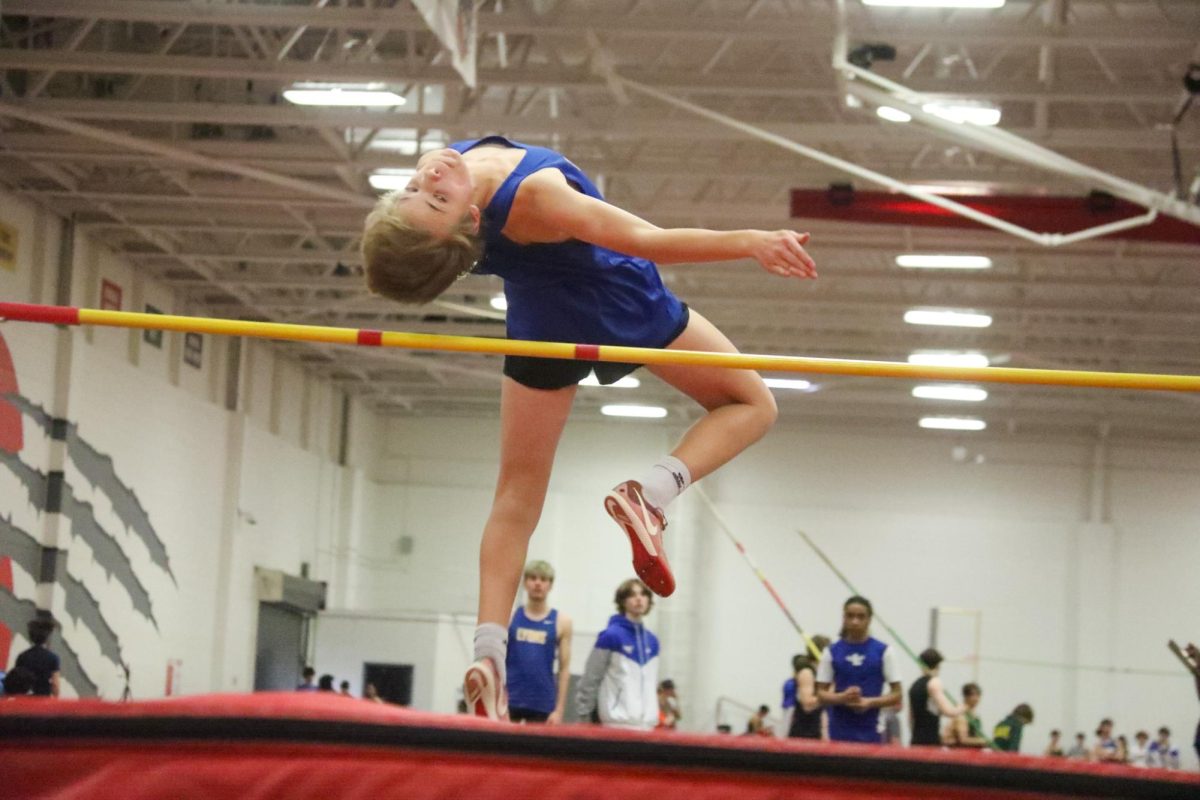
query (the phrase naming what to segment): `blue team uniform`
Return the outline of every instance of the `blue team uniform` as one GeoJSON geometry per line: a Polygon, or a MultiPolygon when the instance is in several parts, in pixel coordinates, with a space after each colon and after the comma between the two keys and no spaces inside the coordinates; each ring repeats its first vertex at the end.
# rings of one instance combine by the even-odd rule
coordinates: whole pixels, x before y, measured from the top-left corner
{"type": "MultiPolygon", "coordinates": [[[[525,177],[544,169],[558,169],[573,187],[592,198],[604,200],[594,183],[575,165],[555,150],[514,142],[498,135],[455,143],[449,146],[462,154],[481,144],[496,144],[525,150],[522,160],[498,188],[482,213],[484,255],[474,271],[502,277],[507,301],[507,335],[512,339],[663,348],[685,329],[689,311],[665,286],[653,262],[580,241],[526,245],[516,244],[502,235],[517,191],[525,177]]],[[[508,357],[504,373],[534,388],[558,388],[581,380],[594,367],[600,382],[609,384],[637,368],[633,365],[508,357]],[[552,364],[555,376],[547,379],[538,372],[552,364]]]]}
{"type": "MultiPolygon", "coordinates": [[[[830,647],[834,678],[833,689],[841,693],[851,686],[859,686],[864,697],[876,697],[883,694],[884,684],[883,655],[888,645],[869,637],[865,642],[855,643],[839,640],[830,647]]],[[[831,740],[876,743],[881,743],[881,736],[878,729],[879,709],[873,709],[863,712],[858,712],[841,705],[833,705],[828,707],[829,735],[831,740]]]]}
{"type": "Polygon", "coordinates": [[[552,609],[546,618],[534,621],[529,619],[523,607],[517,609],[510,623],[506,661],[507,677],[507,687],[510,708],[539,712],[548,714],[554,711],[557,700],[557,685],[554,673],[554,667],[557,645],[557,610],[552,609]]]}

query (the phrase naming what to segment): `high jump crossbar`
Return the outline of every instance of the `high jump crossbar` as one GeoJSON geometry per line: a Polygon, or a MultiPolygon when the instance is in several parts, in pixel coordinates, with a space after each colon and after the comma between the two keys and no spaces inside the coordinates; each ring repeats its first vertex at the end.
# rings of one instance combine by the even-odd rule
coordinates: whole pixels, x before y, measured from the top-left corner
{"type": "Polygon", "coordinates": [[[1103,372],[1002,367],[935,366],[892,362],[664,349],[610,345],[579,344],[416,333],[105,310],[72,307],[0,302],[0,319],[64,325],[84,325],[155,330],[432,351],[506,355],[573,360],[719,368],[764,371],[948,381],[974,381],[996,383],[1183,392],[1200,392],[1200,375],[1103,372]]]}

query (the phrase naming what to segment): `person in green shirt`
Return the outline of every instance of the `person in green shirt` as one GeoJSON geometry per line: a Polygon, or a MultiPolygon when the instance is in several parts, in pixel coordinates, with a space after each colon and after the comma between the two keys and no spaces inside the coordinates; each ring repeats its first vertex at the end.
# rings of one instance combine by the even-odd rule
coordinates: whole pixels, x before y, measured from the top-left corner
{"type": "Polygon", "coordinates": [[[1019,752],[1022,730],[1025,725],[1032,724],[1034,717],[1033,709],[1027,703],[1022,703],[1015,708],[1012,713],[995,727],[993,733],[993,743],[996,749],[1004,751],[1019,752]]]}

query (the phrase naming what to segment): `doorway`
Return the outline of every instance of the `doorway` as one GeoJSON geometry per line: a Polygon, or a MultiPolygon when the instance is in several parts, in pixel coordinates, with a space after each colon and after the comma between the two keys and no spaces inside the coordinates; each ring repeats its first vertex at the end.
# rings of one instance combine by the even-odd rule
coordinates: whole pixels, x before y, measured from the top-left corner
{"type": "Polygon", "coordinates": [[[307,650],[308,616],[291,608],[278,604],[259,602],[254,683],[254,691],[293,691],[299,684],[307,650]]]}

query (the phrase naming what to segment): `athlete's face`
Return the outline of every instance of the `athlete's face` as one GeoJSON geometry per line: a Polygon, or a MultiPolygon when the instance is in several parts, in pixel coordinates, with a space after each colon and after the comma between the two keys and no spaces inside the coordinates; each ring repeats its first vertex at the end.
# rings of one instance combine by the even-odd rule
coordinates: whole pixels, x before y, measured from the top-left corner
{"type": "Polygon", "coordinates": [[[850,640],[861,640],[867,638],[871,616],[870,611],[864,606],[858,603],[851,603],[844,608],[843,621],[844,637],[850,640]]]}
{"type": "Polygon", "coordinates": [[[441,237],[445,236],[458,222],[469,216],[478,224],[479,208],[471,203],[472,181],[466,163],[457,151],[447,148],[425,153],[419,158],[415,175],[404,189],[394,193],[392,210],[408,222],[441,237]]]}
{"type": "Polygon", "coordinates": [[[538,601],[546,600],[553,582],[543,576],[537,575],[527,575],[524,579],[524,584],[526,593],[529,600],[538,601]]]}
{"type": "Polygon", "coordinates": [[[964,703],[968,709],[973,709],[978,706],[981,699],[981,694],[976,692],[977,693],[968,693],[964,694],[964,703]]]}

